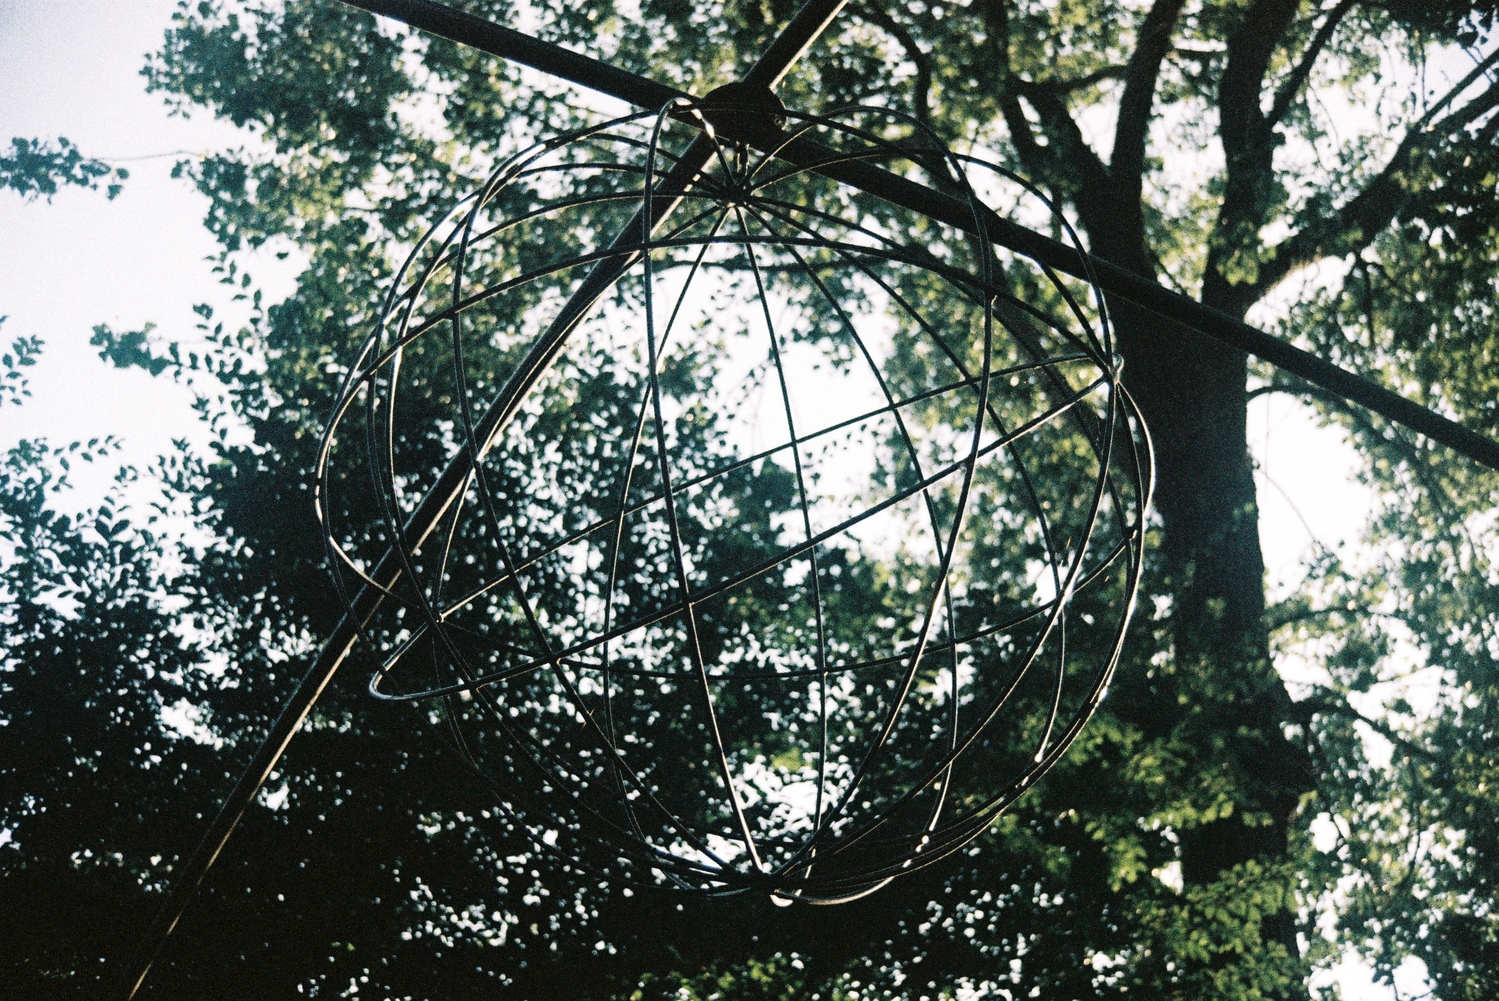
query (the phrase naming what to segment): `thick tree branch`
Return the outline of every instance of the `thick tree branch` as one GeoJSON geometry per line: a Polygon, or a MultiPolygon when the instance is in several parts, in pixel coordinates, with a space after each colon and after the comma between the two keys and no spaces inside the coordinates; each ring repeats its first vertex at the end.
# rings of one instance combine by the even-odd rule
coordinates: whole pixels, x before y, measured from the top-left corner
{"type": "Polygon", "coordinates": [[[1037,181],[1051,187],[1063,188],[1073,195],[1085,217],[1093,207],[1078,199],[1092,195],[1095,203],[1104,196],[1109,183],[1109,172],[1097,155],[1087,144],[1057,89],[1048,84],[1023,80],[1014,74],[1009,57],[1009,12],[1006,0],[982,0],[976,5],[984,18],[987,46],[995,60],[1000,82],[1000,107],[1022,166],[1037,181]],[[1048,143],[1042,146],[1020,102],[1021,95],[1036,110],[1048,143]]]}
{"type": "Polygon", "coordinates": [[[1221,58],[1225,55],[1225,50],[1213,49],[1198,49],[1185,46],[1173,46],[1171,54],[1179,56],[1204,68],[1211,65],[1213,61],[1221,58]]]}
{"type": "Polygon", "coordinates": [[[1272,56],[1280,40],[1294,20],[1302,0],[1259,0],[1249,11],[1238,29],[1229,40],[1227,61],[1219,88],[1220,130],[1230,176],[1244,158],[1255,151],[1264,140],[1265,120],[1260,108],[1260,100],[1272,56]]]}
{"type": "Polygon", "coordinates": [[[931,111],[932,63],[930,54],[923,52],[911,32],[886,12],[873,4],[859,3],[852,8],[858,16],[882,29],[900,45],[915,68],[913,103],[915,116],[922,124],[931,127],[931,111]]]}
{"type": "MultiPolygon", "coordinates": [[[[1443,139],[1453,136],[1476,120],[1499,107],[1499,83],[1494,84],[1470,103],[1433,126],[1428,126],[1433,112],[1429,112],[1409,131],[1383,169],[1356,195],[1330,216],[1305,220],[1296,233],[1277,246],[1270,260],[1260,266],[1257,279],[1249,291],[1253,301],[1261,297],[1293,271],[1322,258],[1356,253],[1369,245],[1417,197],[1408,190],[1407,175],[1420,153],[1443,139]]],[[[1443,109],[1486,67],[1499,61],[1498,49],[1465,81],[1457,85],[1432,111],[1443,109]]]]}
{"type": "Polygon", "coordinates": [[[1100,204],[1113,201],[1111,171],[1087,142],[1066,104],[1060,97],[1045,86],[1016,80],[1015,85],[1038,114],[1048,143],[1044,153],[1050,161],[1048,175],[1066,182],[1081,212],[1086,215],[1100,204]]]}
{"type": "Polygon", "coordinates": [[[1203,302],[1241,318],[1254,300],[1245,284],[1231,281],[1229,264],[1245,251],[1258,252],[1260,229],[1283,196],[1277,189],[1273,167],[1274,135],[1261,110],[1261,98],[1273,53],[1294,21],[1303,0],[1256,0],[1228,40],[1226,63],[1218,84],[1219,136],[1225,157],[1225,192],[1210,244],[1203,284],[1203,302]]]}
{"type": "Polygon", "coordinates": [[[1127,69],[1125,90],[1122,95],[1109,168],[1120,197],[1139,197],[1150,121],[1161,64],[1171,48],[1172,31],[1184,5],[1184,0],[1156,0],[1143,22],[1127,69]]]}
{"type": "Polygon", "coordinates": [[[1317,60],[1325,49],[1344,17],[1364,0],[1343,0],[1329,12],[1304,52],[1300,60],[1277,92],[1270,111],[1266,117],[1266,126],[1271,127],[1283,119],[1308,79],[1317,60]]]}
{"type": "Polygon", "coordinates": [[[1125,78],[1129,66],[1119,65],[1110,65],[1072,79],[1051,78],[1035,82],[1034,86],[1042,87],[1057,94],[1067,94],[1093,86],[1105,80],[1125,78]]]}
{"type": "Polygon", "coordinates": [[[1318,713],[1338,716],[1363,723],[1385,738],[1415,756],[1427,761],[1438,761],[1437,756],[1429,749],[1400,733],[1384,721],[1369,716],[1356,709],[1341,692],[1319,686],[1314,694],[1294,704],[1296,710],[1294,722],[1309,723],[1312,716],[1318,713]]]}
{"type": "MultiPolygon", "coordinates": [[[[1487,75],[1490,69],[1499,63],[1499,47],[1475,64],[1474,68],[1460,81],[1456,84],[1418,120],[1416,128],[1422,128],[1426,126],[1464,91],[1475,83],[1479,78],[1487,75]]],[[[1476,115],[1467,118],[1470,122],[1476,115]]],[[[1495,82],[1491,80],[1491,86],[1495,82]]]]}
{"type": "Polygon", "coordinates": [[[1034,132],[1017,96],[1012,93],[1002,96],[1000,104],[1005,121],[1021,163],[1028,174],[1039,179],[1047,176],[1043,165],[1044,157],[1044,150],[1037,141],[1034,132]]]}
{"type": "Polygon", "coordinates": [[[1010,41],[1007,0],[980,0],[975,5],[979,10],[984,24],[985,45],[994,60],[999,92],[998,101],[1019,160],[1026,172],[1038,179],[1044,178],[1043,164],[1044,153],[1026,116],[1012,83],[1013,74],[1009,54],[1010,41]]]}

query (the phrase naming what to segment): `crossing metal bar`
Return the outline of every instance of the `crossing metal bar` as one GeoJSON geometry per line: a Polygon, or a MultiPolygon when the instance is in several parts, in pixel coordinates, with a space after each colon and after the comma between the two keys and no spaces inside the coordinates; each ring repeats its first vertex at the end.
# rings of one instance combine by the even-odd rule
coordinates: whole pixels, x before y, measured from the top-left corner
{"type": "MultiPolygon", "coordinates": [[[[1420,433],[1490,468],[1499,469],[1499,443],[1412,401],[1371,380],[1329,362],[1253,326],[1100,258],[1083,259],[1073,247],[994,215],[986,220],[986,229],[995,243],[1026,255],[1061,272],[1095,281],[1105,292],[1135,304],[1159,316],[1245,352],[1420,433]]],[[[346,4],[394,19],[425,32],[456,41],[652,111],[687,93],[598,60],[429,0],[341,0],[346,4]]],[[[864,162],[827,163],[826,151],[806,138],[789,142],[785,133],[762,129],[745,137],[755,145],[875,196],[969,232],[975,231],[971,207],[966,203],[864,162]]],[[[775,45],[791,46],[795,42],[778,39],[775,45]]]]}

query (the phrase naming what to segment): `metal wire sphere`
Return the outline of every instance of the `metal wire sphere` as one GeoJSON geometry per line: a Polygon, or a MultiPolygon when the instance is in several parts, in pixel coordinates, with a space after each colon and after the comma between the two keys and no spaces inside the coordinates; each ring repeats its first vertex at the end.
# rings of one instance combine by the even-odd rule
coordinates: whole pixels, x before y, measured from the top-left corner
{"type": "Polygon", "coordinates": [[[365,644],[380,655],[369,689],[380,698],[422,703],[540,847],[613,880],[718,893],[763,891],[779,902],[851,900],[962,848],[1059,759],[1104,695],[1134,606],[1150,490],[1149,441],[1122,385],[1100,292],[990,245],[985,200],[1078,242],[1064,220],[1018,177],[947,149],[919,125],[877,108],[788,118],[797,162],[713,136],[750,109],[676,104],[542,142],[508,161],[409,252],[366,342],[347,370],[317,469],[319,506],[341,594],[378,588],[385,600],[365,624],[365,644]],[[898,173],[965,200],[975,224],[967,233],[876,200],[829,178],[818,168],[855,161],[898,173]],[[460,473],[451,501],[430,493],[444,464],[460,473]]]}

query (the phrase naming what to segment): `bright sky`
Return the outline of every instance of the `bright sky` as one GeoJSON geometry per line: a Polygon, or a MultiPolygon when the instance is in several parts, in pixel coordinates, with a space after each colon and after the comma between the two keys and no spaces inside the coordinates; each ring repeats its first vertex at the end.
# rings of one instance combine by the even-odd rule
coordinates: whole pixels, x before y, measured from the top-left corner
{"type": "MultiPolygon", "coordinates": [[[[162,336],[181,341],[198,340],[193,304],[207,301],[220,309],[228,299],[206,261],[218,248],[200,223],[207,203],[186,182],[169,177],[177,153],[237,146],[246,140],[231,127],[200,116],[189,120],[169,117],[159,96],[146,94],[140,71],[145,54],[157,46],[176,2],[169,0],[0,0],[0,142],[8,146],[10,137],[69,138],[87,155],[110,159],[131,170],[123,194],[109,202],[100,192],[66,189],[52,200],[24,204],[14,193],[0,192],[0,314],[10,317],[0,329],[0,343],[35,334],[46,342],[43,358],[31,372],[33,399],[4,411],[0,450],[23,438],[43,436],[56,443],[113,435],[124,441],[123,459],[143,469],[181,437],[202,448],[208,437],[190,408],[191,395],[164,378],[111,368],[88,343],[93,325],[105,323],[122,332],[153,322],[162,336]]],[[[1303,406],[1274,395],[1254,403],[1250,440],[1262,467],[1259,479],[1263,544],[1274,587],[1282,591],[1301,577],[1296,567],[1315,541],[1330,547],[1356,540],[1369,508],[1368,496],[1349,478],[1356,460],[1337,433],[1315,427],[1303,406]]],[[[1381,1001],[1394,995],[1371,984],[1366,969],[1351,961],[1337,970],[1347,1001],[1381,1001]]],[[[271,302],[291,291],[289,266],[263,259],[250,261],[250,269],[271,302]]],[[[108,473],[86,469],[76,475],[78,504],[95,501],[107,487],[108,473]]],[[[1401,984],[1403,994],[1419,993],[1420,971],[1412,968],[1401,984]]]]}
{"type": "MultiPolygon", "coordinates": [[[[9,447],[17,438],[43,436],[55,443],[114,435],[126,444],[125,459],[142,468],[180,437],[202,444],[207,438],[190,409],[191,395],[168,380],[110,367],[88,343],[94,325],[104,323],[121,332],[153,323],[168,337],[190,341],[198,337],[192,305],[227,301],[206,260],[218,248],[201,224],[207,202],[186,183],[169,177],[178,150],[198,151],[243,143],[233,128],[201,116],[190,120],[169,117],[159,96],[146,94],[140,71],[145,53],[159,45],[174,0],[0,0],[0,142],[8,146],[10,137],[69,138],[87,155],[119,160],[132,174],[118,199],[76,188],[27,204],[12,192],[0,193],[0,311],[8,317],[0,332],[6,347],[18,336],[39,336],[46,342],[42,359],[31,372],[33,398],[19,409],[7,408],[0,430],[0,447],[9,447]]],[[[76,475],[81,499],[98,497],[109,477],[87,467],[76,475]]],[[[257,262],[256,278],[274,278],[272,292],[290,290],[285,274],[270,274],[272,262],[257,262]]]]}

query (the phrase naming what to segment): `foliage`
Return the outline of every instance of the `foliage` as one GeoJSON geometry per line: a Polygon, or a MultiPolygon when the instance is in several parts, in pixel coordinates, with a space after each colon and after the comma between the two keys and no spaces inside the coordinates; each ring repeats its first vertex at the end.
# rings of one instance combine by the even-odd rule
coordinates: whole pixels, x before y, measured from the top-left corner
{"type": "MultiPolygon", "coordinates": [[[[99,506],[74,513],[58,512],[73,464],[98,461],[117,447],[111,439],[58,447],[27,439],[8,450],[0,467],[0,602],[0,736],[4,749],[0,773],[0,886],[0,916],[14,950],[0,977],[7,994],[60,997],[91,988],[105,958],[129,947],[128,920],[143,915],[142,884],[155,885],[167,874],[155,834],[161,827],[196,822],[193,804],[177,799],[206,793],[198,778],[214,754],[167,723],[163,712],[200,697],[202,650],[179,632],[192,621],[164,600],[174,582],[162,565],[170,556],[164,541],[122,513],[114,493],[99,506]]],[[[3,357],[5,387],[24,393],[24,382],[11,381],[40,347],[33,337],[25,351],[3,357]]],[[[135,474],[121,472],[121,485],[135,474]]]]}
{"type": "MultiPolygon", "coordinates": [[[[956,861],[841,909],[773,908],[767,900],[705,901],[602,885],[539,854],[423,720],[363,701],[359,664],[337,678],[217,869],[150,983],[153,996],[292,995],[591,997],[1059,997],[1299,998],[1345,950],[1362,951],[1382,977],[1415,956],[1443,1001],[1492,997],[1499,974],[1495,707],[1499,705],[1499,596],[1493,474],[1115,302],[1126,373],[1158,441],[1160,517],[1145,598],[1107,703],[1061,764],[956,861]],[[1362,547],[1314,557],[1293,593],[1267,607],[1245,421],[1248,392],[1298,394],[1356,441],[1379,506],[1362,547]]],[[[207,418],[248,428],[207,457],[175,456],[162,467],[175,496],[214,540],[174,578],[155,555],[168,544],[101,511],[86,525],[51,509],[66,452],[26,444],[4,469],[2,739],[38,750],[3,756],[3,878],[50,902],[41,923],[8,909],[4,927],[34,934],[5,969],[14,994],[90,979],[85,955],[128,956],[118,941],[89,948],[57,931],[68,915],[141,914],[212,803],[340,612],[327,585],[306,477],[343,362],[368,325],[402,249],[509,149],[595,113],[526,74],[449,43],[410,36],[337,4],[184,3],[146,77],[179,110],[205,108],[259,135],[265,153],[229,152],[181,166],[211,202],[206,224],[224,246],[223,278],[248,297],[251,248],[291,240],[310,262],[293,295],[227,332],[202,315],[215,357],[197,360],[150,334],[96,333],[105,354],[199,386],[207,418]],[[191,701],[204,732],[191,738],[161,722],[179,697],[191,701]]],[[[1499,90],[1492,3],[1121,0],[924,0],[892,6],[855,2],[780,89],[788,105],[816,110],[862,101],[905,109],[948,139],[1015,167],[1064,203],[1095,252],[1239,317],[1247,314],[1492,436],[1499,435],[1499,90]]],[[[699,91],[735,77],[790,15],[792,3],[475,3],[462,6],[699,91]]]]}
{"type": "Polygon", "coordinates": [[[125,168],[113,168],[105,161],[84,157],[68,139],[59,137],[55,146],[42,140],[13,137],[10,152],[0,156],[0,188],[9,188],[17,192],[27,201],[33,201],[40,195],[50,202],[61,186],[73,185],[95,190],[105,183],[107,197],[113,200],[123,189],[123,182],[130,176],[125,168]]]}

